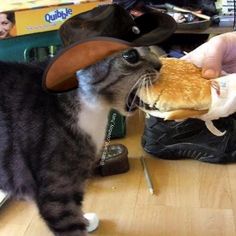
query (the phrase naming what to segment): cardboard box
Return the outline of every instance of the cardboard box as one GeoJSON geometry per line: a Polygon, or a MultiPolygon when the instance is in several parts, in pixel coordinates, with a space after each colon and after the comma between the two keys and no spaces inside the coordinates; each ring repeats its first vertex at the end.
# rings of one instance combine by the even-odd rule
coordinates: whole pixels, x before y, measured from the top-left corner
{"type": "Polygon", "coordinates": [[[78,3],[66,0],[57,0],[49,1],[41,0],[35,1],[35,5],[32,5],[34,1],[31,0],[27,5],[27,1],[18,1],[23,3],[16,5],[17,1],[15,0],[15,5],[13,1],[9,1],[9,4],[5,3],[0,3],[0,39],[23,35],[48,31],[57,30],[64,21],[73,16],[77,14],[82,12],[87,11],[101,4],[106,4],[111,2],[109,1],[82,1],[78,3]],[[7,22],[6,21],[13,22],[9,28],[9,32],[8,34],[1,32],[2,29],[7,22]],[[50,2],[50,5],[44,6],[45,2],[50,2]],[[6,13],[12,16],[7,17],[6,13]],[[2,23],[1,25],[1,20],[6,20],[2,23]],[[29,9],[28,7],[34,7],[29,9]],[[55,5],[57,3],[60,5],[55,5]]]}

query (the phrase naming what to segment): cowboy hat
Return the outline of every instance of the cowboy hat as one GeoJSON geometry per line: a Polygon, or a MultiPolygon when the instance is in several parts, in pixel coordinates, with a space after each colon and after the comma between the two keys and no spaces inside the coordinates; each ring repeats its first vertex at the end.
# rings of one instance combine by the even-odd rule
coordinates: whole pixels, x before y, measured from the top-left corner
{"type": "Polygon", "coordinates": [[[155,12],[148,12],[134,19],[124,8],[116,4],[112,4],[108,5],[101,5],[91,10],[77,15],[64,22],[59,30],[60,35],[65,48],[54,58],[45,71],[43,81],[43,85],[46,90],[52,92],[62,92],[74,89],[78,87],[78,80],[75,75],[76,71],[85,68],[114,53],[131,47],[144,46],[148,46],[160,43],[169,37],[176,30],[176,24],[173,18],[163,13],[155,12]]]}

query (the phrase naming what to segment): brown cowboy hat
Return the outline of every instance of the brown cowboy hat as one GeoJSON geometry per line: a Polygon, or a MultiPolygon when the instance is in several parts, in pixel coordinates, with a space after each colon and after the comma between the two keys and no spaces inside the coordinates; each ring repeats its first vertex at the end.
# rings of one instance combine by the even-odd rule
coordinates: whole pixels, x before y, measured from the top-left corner
{"type": "Polygon", "coordinates": [[[144,46],[148,46],[160,43],[169,37],[176,30],[176,24],[173,18],[167,14],[156,12],[148,12],[134,19],[124,8],[116,4],[111,4],[109,5],[101,5],[91,10],[77,15],[64,22],[59,31],[62,40],[65,47],[52,61],[49,65],[44,74],[43,85],[46,90],[52,92],[63,92],[74,89],[78,87],[78,80],[75,75],[76,71],[87,67],[118,51],[120,51],[130,47],[144,46]]]}

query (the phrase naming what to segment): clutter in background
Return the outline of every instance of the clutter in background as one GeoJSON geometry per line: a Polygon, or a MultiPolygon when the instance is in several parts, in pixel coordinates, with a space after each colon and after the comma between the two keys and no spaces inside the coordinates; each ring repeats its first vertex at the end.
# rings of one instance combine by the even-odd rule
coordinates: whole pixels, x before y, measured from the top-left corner
{"type": "Polygon", "coordinates": [[[219,21],[219,26],[234,26],[235,29],[234,22],[235,22],[236,6],[236,1],[228,0],[222,0],[221,3],[222,4],[218,6],[220,10],[219,15],[220,20],[219,21]]]}
{"type": "Polygon", "coordinates": [[[123,1],[119,0],[114,0],[113,2],[121,5],[125,8],[135,17],[140,15],[149,10],[153,10],[165,12],[170,15],[175,19],[178,24],[179,29],[193,30],[197,29],[202,30],[206,29],[212,25],[216,25],[229,27],[234,27],[236,10],[235,9],[236,6],[235,1],[223,0],[218,3],[213,0],[181,1],[173,0],[163,1],[159,1],[151,0],[153,1],[131,0],[133,1],[127,0],[123,1]]]}

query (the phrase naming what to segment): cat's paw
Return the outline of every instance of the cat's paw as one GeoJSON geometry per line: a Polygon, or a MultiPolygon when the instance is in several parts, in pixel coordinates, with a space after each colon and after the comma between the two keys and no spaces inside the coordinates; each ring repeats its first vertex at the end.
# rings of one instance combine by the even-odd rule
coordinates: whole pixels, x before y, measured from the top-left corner
{"type": "Polygon", "coordinates": [[[85,212],[84,217],[88,220],[89,224],[87,227],[87,231],[90,232],[91,232],[97,229],[99,225],[99,219],[97,215],[95,214],[97,213],[86,213],[85,212]]]}

